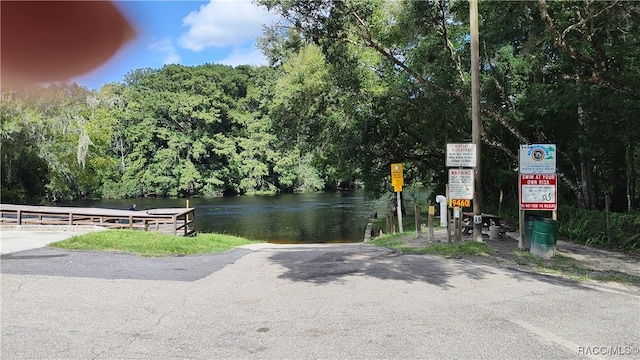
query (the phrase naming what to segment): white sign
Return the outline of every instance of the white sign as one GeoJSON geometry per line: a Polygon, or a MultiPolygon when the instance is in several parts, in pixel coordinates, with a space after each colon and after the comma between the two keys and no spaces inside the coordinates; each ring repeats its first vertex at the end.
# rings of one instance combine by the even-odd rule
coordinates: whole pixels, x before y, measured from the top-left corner
{"type": "Polygon", "coordinates": [[[476,167],[476,144],[472,143],[448,143],[447,146],[447,150],[446,167],[476,167]]]}
{"type": "Polygon", "coordinates": [[[520,155],[519,172],[522,174],[556,174],[556,144],[534,144],[532,145],[520,145],[520,155]]]}
{"type": "Polygon", "coordinates": [[[521,197],[520,206],[522,210],[556,210],[557,206],[556,200],[557,180],[556,174],[520,174],[521,197]]]}
{"type": "Polygon", "coordinates": [[[473,199],[474,187],[474,169],[449,169],[449,181],[448,179],[449,197],[452,199],[473,199]]]}

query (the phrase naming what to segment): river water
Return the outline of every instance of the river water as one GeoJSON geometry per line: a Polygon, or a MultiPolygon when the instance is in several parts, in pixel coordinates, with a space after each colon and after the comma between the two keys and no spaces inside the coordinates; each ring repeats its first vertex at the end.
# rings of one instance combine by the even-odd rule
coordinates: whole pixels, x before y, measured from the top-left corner
{"type": "MultiPolygon", "coordinates": [[[[362,241],[369,216],[373,211],[377,211],[382,205],[382,201],[366,199],[363,192],[338,192],[299,194],[283,194],[260,196],[247,196],[212,198],[197,198],[189,199],[189,207],[195,207],[196,223],[196,231],[222,233],[253,239],[274,242],[297,243],[352,242],[362,241]]],[[[80,200],[59,205],[70,206],[128,209],[134,201],[138,210],[173,207],[186,207],[186,199],[164,199],[108,200],[80,200]]]]}

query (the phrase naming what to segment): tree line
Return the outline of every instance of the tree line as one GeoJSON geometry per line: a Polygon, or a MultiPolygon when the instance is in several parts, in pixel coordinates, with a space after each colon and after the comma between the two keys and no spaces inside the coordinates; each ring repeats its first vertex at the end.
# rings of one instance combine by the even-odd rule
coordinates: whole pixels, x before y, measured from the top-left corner
{"type": "Polygon", "coordinates": [[[83,197],[121,198],[195,196],[217,196],[265,191],[269,192],[316,191],[335,182],[316,169],[314,156],[302,152],[298,147],[285,146],[274,130],[269,109],[278,70],[267,67],[229,66],[208,64],[190,67],[169,64],[160,69],[136,69],[127,74],[124,83],[107,84],[94,92],[75,84],[59,84],[20,93],[3,90],[2,133],[2,201],[19,202],[74,200],[83,197]]]}
{"type": "MultiPolygon", "coordinates": [[[[167,65],[159,69],[133,69],[121,83],[110,83],[94,91],[75,84],[57,84],[30,90],[2,89],[1,176],[2,202],[30,203],[91,197],[214,196],[263,192],[317,191],[336,188],[341,180],[358,178],[372,196],[391,191],[389,164],[403,162],[406,182],[423,185],[440,193],[447,181],[445,159],[446,143],[471,142],[469,20],[468,3],[455,1],[321,0],[259,0],[262,5],[282,16],[283,21],[266,30],[258,43],[269,60],[269,66],[167,65]]],[[[560,201],[586,209],[603,209],[606,195],[615,211],[630,211],[640,204],[640,129],[636,118],[640,110],[640,3],[621,1],[578,1],[550,2],[540,1],[480,2],[482,141],[482,180],[485,203],[497,204],[501,196],[516,205],[518,200],[517,154],[520,144],[556,143],[560,201]]]]}

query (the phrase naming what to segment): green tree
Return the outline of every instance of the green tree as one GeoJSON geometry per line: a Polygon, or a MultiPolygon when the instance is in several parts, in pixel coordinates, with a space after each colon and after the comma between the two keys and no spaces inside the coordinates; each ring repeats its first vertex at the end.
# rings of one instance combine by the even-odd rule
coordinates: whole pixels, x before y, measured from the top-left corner
{"type": "MultiPolygon", "coordinates": [[[[483,167],[492,169],[483,173],[484,192],[496,197],[503,190],[509,190],[511,198],[518,198],[514,187],[519,144],[556,142],[561,156],[557,165],[564,196],[587,208],[602,204],[603,192],[613,192],[618,207],[623,197],[638,200],[637,180],[632,180],[637,168],[636,149],[623,134],[637,134],[628,117],[637,110],[638,45],[638,4],[620,1],[540,2],[488,2],[480,4],[482,69],[483,167]]],[[[469,141],[470,127],[468,3],[429,1],[294,1],[262,0],[261,4],[281,15],[291,26],[272,29],[264,40],[263,48],[270,51],[273,65],[284,62],[273,58],[292,55],[286,51],[300,39],[321,48],[330,72],[343,75],[332,77],[332,86],[358,94],[378,94],[382,96],[352,96],[354,111],[348,112],[350,120],[358,124],[348,137],[360,145],[361,171],[372,167],[379,170],[368,173],[382,184],[386,183],[387,166],[392,161],[406,161],[408,170],[426,184],[437,178],[443,184],[444,142],[469,141]],[[435,136],[424,136],[425,129],[433,129],[435,136]],[[367,132],[373,136],[358,137],[358,132],[367,132]],[[276,34],[291,40],[278,40],[276,34]],[[374,135],[378,143],[370,144],[374,135]]],[[[309,119],[323,125],[326,118],[309,119]]]]}
{"type": "Polygon", "coordinates": [[[3,90],[2,116],[3,126],[2,144],[3,150],[3,180],[4,194],[18,194],[11,200],[22,202],[36,202],[45,197],[51,201],[67,200],[87,196],[94,196],[99,193],[102,180],[99,174],[106,168],[111,166],[110,155],[104,151],[110,142],[113,119],[109,116],[107,103],[103,102],[99,94],[73,84],[53,84],[46,88],[37,88],[19,93],[3,90]]]}

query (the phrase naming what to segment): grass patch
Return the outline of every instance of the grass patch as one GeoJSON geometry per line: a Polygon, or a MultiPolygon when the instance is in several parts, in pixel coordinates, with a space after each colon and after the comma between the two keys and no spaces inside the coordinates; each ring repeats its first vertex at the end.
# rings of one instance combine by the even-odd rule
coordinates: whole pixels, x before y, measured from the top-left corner
{"type": "MultiPolygon", "coordinates": [[[[406,253],[418,253],[418,250],[412,248],[407,245],[404,239],[408,236],[407,233],[402,234],[396,233],[398,234],[387,235],[380,237],[373,238],[370,243],[377,246],[385,247],[400,251],[406,253]]],[[[414,234],[410,236],[415,236],[414,234]]]]}
{"type": "Polygon", "coordinates": [[[459,257],[475,255],[490,255],[496,251],[483,242],[467,241],[458,246],[453,243],[438,243],[419,248],[412,247],[407,245],[406,238],[412,238],[416,236],[415,232],[406,232],[402,234],[387,235],[375,238],[370,241],[371,244],[389,248],[405,253],[412,254],[422,254],[429,253],[441,255],[445,257],[459,257]]]}
{"type": "Polygon", "coordinates": [[[416,237],[415,232],[405,232],[401,234],[400,233],[384,235],[382,236],[372,238],[370,242],[372,244],[378,246],[393,248],[397,248],[402,246],[406,244],[406,239],[409,237],[416,237]]]}
{"type": "Polygon", "coordinates": [[[572,279],[584,281],[589,280],[623,283],[640,285],[640,277],[622,272],[610,270],[599,270],[584,266],[579,260],[558,254],[548,260],[529,253],[518,253],[515,261],[518,265],[531,267],[541,272],[560,275],[572,279]]]}
{"type": "Polygon", "coordinates": [[[70,250],[85,250],[129,252],[152,257],[172,255],[182,255],[216,253],[223,252],[238,246],[260,242],[234,236],[219,234],[200,233],[192,237],[185,237],[151,232],[131,230],[110,230],[106,231],[94,232],[79,236],[75,236],[66,240],[50,244],[50,246],[70,250]]]}
{"type": "Polygon", "coordinates": [[[436,254],[448,258],[458,258],[480,256],[501,263],[510,263],[524,267],[529,271],[547,274],[552,274],[579,281],[593,281],[612,282],[640,286],[640,277],[635,275],[613,270],[599,270],[591,267],[585,262],[561,254],[557,254],[549,260],[530,253],[518,250],[496,249],[486,242],[465,241],[459,247],[453,243],[434,243],[425,245],[425,242],[415,241],[415,233],[405,232],[405,234],[386,235],[381,237],[373,238],[370,243],[374,245],[390,248],[406,254],[436,254]]]}
{"type": "Polygon", "coordinates": [[[491,255],[496,251],[483,242],[471,241],[465,241],[459,246],[453,243],[435,244],[437,245],[428,246],[422,249],[426,253],[434,253],[443,255],[446,257],[460,257],[476,255],[491,255]]]}
{"type": "Polygon", "coordinates": [[[533,265],[538,266],[542,266],[543,263],[542,258],[536,255],[532,254],[528,252],[524,252],[519,250],[515,250],[514,253],[516,255],[515,259],[515,263],[519,265],[525,266],[529,266],[533,265]]]}

